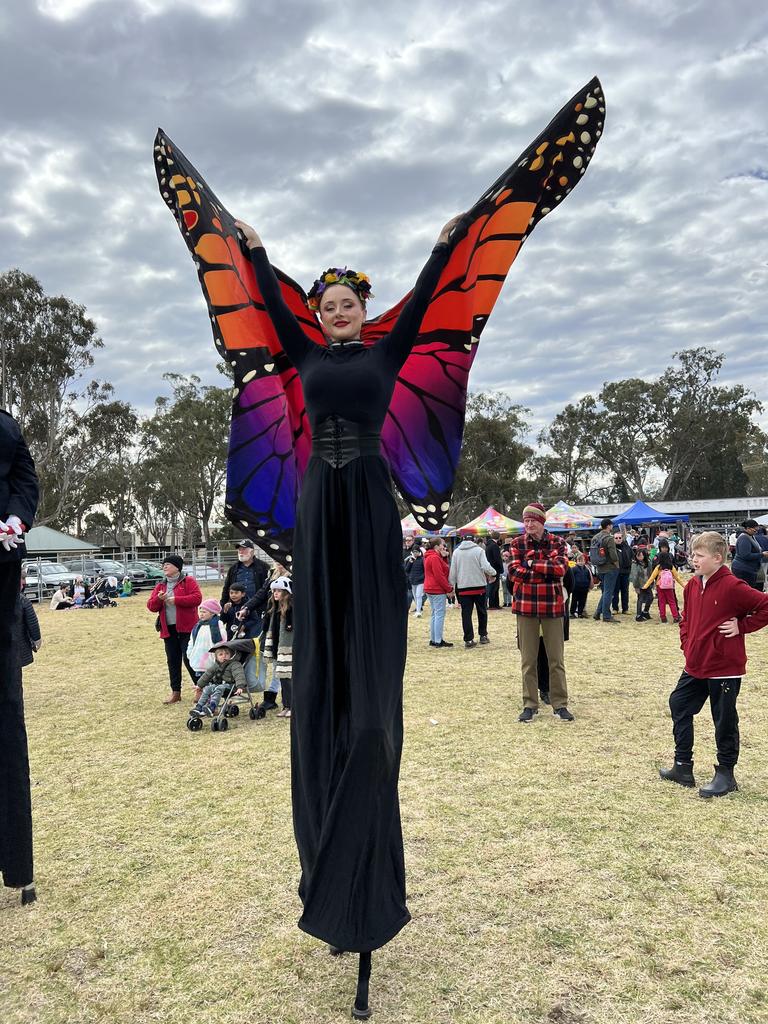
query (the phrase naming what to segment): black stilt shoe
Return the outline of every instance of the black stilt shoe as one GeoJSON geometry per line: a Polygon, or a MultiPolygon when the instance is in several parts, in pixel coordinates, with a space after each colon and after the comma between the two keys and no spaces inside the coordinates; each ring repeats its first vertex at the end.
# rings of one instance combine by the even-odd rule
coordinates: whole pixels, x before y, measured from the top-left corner
{"type": "Polygon", "coordinates": [[[21,905],[24,906],[31,904],[37,900],[35,885],[33,883],[22,888],[21,893],[21,905]]]}
{"type": "Polygon", "coordinates": [[[354,1019],[365,1020],[371,1018],[372,1012],[368,1004],[369,992],[369,983],[371,971],[371,952],[361,952],[359,956],[359,965],[356,998],[351,1012],[354,1019]]]}

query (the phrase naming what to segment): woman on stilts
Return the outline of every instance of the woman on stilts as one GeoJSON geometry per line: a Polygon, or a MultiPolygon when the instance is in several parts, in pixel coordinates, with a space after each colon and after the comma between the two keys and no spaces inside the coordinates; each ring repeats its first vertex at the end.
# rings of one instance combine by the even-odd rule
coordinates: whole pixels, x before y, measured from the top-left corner
{"type": "Polygon", "coordinates": [[[367,1018],[371,953],[388,942],[409,922],[398,787],[403,734],[402,697],[407,635],[407,596],[400,521],[392,490],[393,479],[420,525],[436,532],[445,521],[461,445],[468,375],[480,336],[513,259],[533,228],[580,181],[602,130],[605,106],[597,78],[578,93],[468,212],[446,224],[408,299],[370,322],[366,316],[371,287],[367,276],[342,266],[327,269],[307,294],[270,263],[258,233],[244,222],[234,220],[192,165],[160,130],[154,153],[161,194],[175,215],[196,262],[220,354],[234,367],[235,385],[226,506],[227,517],[293,570],[294,628],[291,738],[293,819],[302,872],[299,891],[304,909],[298,925],[337,952],[359,953],[358,987],[352,1016],[367,1018]]]}

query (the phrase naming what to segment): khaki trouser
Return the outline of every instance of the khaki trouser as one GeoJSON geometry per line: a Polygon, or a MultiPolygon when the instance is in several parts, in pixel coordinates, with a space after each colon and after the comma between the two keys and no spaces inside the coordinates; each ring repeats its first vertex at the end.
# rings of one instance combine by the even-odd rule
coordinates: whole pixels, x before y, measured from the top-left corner
{"type": "Polygon", "coordinates": [[[567,706],[567,688],[564,661],[564,625],[562,617],[550,618],[517,615],[517,631],[522,663],[522,675],[524,707],[536,710],[539,704],[537,662],[540,634],[543,639],[549,665],[550,681],[550,700],[553,711],[567,706]]]}

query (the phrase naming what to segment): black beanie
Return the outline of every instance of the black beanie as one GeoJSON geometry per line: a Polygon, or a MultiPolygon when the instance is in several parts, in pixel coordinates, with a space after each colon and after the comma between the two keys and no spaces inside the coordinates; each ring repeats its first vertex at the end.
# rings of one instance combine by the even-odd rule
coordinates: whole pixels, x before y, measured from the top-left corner
{"type": "Polygon", "coordinates": [[[180,572],[183,567],[183,560],[181,556],[176,554],[172,554],[167,556],[163,560],[163,565],[167,564],[171,564],[175,566],[180,572]]]}

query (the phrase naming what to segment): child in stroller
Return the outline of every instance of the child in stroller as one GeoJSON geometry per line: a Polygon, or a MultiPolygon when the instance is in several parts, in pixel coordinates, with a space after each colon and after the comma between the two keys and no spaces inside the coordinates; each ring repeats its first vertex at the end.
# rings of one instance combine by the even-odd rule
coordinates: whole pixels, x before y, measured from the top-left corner
{"type": "Polygon", "coordinates": [[[253,701],[251,691],[248,687],[243,663],[254,654],[254,642],[249,637],[216,643],[210,649],[216,660],[214,665],[205,671],[198,681],[202,694],[190,713],[186,727],[191,731],[197,731],[202,728],[202,718],[212,717],[211,727],[213,731],[227,731],[228,719],[239,715],[239,703],[249,704],[249,717],[254,720],[260,715],[253,701]]]}
{"type": "Polygon", "coordinates": [[[116,607],[118,603],[110,597],[108,581],[108,577],[98,577],[93,584],[90,591],[90,595],[84,602],[82,608],[93,608],[116,607]]]}

